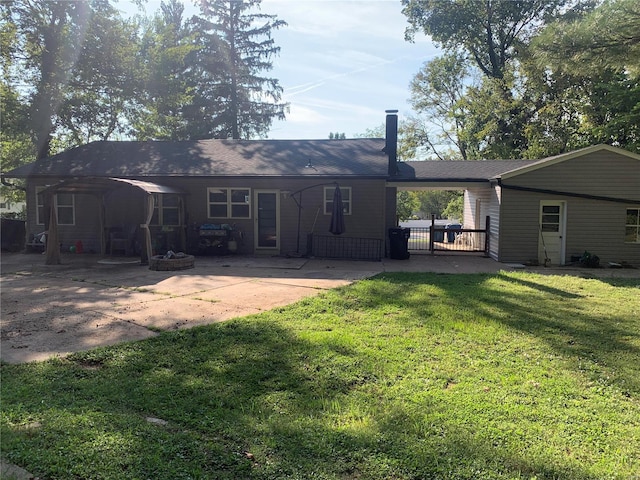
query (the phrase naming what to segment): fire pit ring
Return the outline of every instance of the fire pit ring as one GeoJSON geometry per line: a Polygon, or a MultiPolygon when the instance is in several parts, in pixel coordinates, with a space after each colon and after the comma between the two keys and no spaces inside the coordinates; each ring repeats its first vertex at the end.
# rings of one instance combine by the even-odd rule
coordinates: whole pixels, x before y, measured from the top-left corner
{"type": "Polygon", "coordinates": [[[194,263],[195,257],[192,255],[187,255],[179,257],[169,258],[165,258],[161,255],[151,256],[149,263],[149,269],[157,271],[167,271],[182,270],[194,268],[194,263]]]}

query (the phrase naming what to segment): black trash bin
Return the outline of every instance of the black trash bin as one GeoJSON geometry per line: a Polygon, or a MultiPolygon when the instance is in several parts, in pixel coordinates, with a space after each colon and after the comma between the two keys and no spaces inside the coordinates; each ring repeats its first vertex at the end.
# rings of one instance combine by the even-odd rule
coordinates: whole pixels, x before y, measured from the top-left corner
{"type": "Polygon", "coordinates": [[[452,243],[454,242],[456,237],[460,232],[459,232],[462,228],[462,224],[453,223],[452,224],[448,224],[444,227],[448,231],[447,234],[447,239],[448,243],[452,243]]]}
{"type": "Polygon", "coordinates": [[[410,236],[410,228],[393,227],[389,229],[390,250],[390,258],[403,260],[408,259],[410,255],[408,251],[408,240],[410,236]]]}

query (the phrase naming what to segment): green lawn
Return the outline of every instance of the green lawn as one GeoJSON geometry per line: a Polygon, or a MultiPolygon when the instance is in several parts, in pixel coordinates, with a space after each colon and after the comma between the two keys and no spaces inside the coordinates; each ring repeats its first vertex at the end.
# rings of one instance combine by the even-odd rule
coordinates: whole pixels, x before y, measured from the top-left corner
{"type": "Polygon", "coordinates": [[[205,327],[164,334],[150,340],[73,355],[67,359],[20,366],[2,366],[2,457],[44,479],[411,479],[640,479],[640,280],[602,280],[517,273],[491,275],[385,274],[272,312],[205,327]]]}

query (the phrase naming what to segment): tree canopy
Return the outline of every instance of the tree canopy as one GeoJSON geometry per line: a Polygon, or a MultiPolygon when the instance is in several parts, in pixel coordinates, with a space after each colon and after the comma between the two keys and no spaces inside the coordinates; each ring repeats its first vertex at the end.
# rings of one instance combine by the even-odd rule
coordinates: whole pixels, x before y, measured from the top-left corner
{"type": "Polygon", "coordinates": [[[415,127],[406,137],[412,148],[425,147],[433,158],[538,158],[597,143],[605,143],[640,152],[640,3],[634,0],[608,0],[596,6],[591,0],[522,1],[424,0],[402,0],[410,26],[406,33],[409,40],[421,30],[445,48],[445,54],[426,63],[411,82],[411,102],[417,115],[411,120],[415,127]]]}
{"type": "Polygon", "coordinates": [[[545,17],[551,15],[569,0],[402,0],[403,12],[407,17],[410,24],[406,31],[406,39],[412,39],[418,30],[422,31],[447,50],[454,51],[465,49],[481,71],[487,76],[500,79],[504,77],[506,65],[517,55],[518,49],[534,35],[545,17]]]}
{"type": "MultiPolygon", "coordinates": [[[[3,89],[18,97],[13,106],[21,111],[19,117],[26,119],[26,130],[32,139],[37,157],[44,158],[62,149],[96,140],[119,138],[159,139],[222,138],[252,138],[266,135],[273,119],[284,119],[288,105],[281,102],[282,89],[277,79],[264,76],[271,68],[272,58],[279,53],[271,32],[287,24],[274,16],[259,13],[260,0],[215,0],[199,2],[201,14],[189,19],[183,18],[184,6],[179,0],[166,0],[152,17],[123,18],[115,6],[116,0],[80,0],[72,1],[12,0],[1,4],[0,41],[2,45],[3,89]]],[[[3,141],[8,142],[12,137],[9,130],[3,129],[3,141]]]]}

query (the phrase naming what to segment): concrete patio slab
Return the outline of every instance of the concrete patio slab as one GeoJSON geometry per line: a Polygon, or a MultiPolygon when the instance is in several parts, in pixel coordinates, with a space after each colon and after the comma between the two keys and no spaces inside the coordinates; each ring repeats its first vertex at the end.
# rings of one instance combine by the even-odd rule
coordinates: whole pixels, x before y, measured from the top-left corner
{"type": "MultiPolygon", "coordinates": [[[[494,273],[515,268],[480,256],[426,255],[413,255],[407,260],[385,260],[378,262],[272,257],[197,257],[194,269],[172,272],[152,271],[128,259],[109,258],[107,264],[97,255],[62,255],[62,265],[46,266],[42,254],[15,254],[3,252],[1,257],[0,358],[3,362],[18,363],[43,360],[50,357],[121,342],[152,337],[159,331],[193,327],[257,313],[385,272],[494,273]]],[[[550,274],[613,277],[640,277],[640,269],[597,269],[526,267],[526,271],[550,274]]]]}

